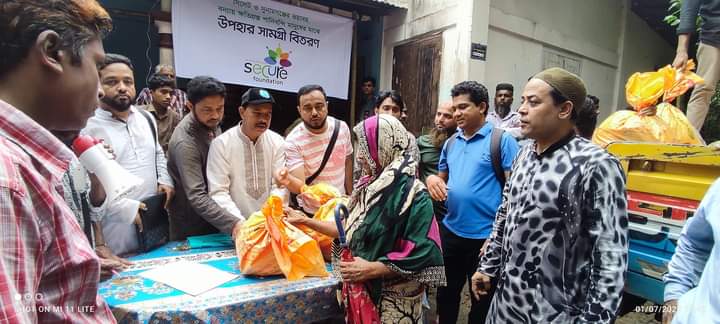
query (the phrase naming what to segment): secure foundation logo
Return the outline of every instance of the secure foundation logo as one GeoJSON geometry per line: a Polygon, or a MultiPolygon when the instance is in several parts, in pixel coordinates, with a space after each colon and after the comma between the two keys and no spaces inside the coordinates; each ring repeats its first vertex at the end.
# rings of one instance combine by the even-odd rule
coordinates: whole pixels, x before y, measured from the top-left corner
{"type": "Polygon", "coordinates": [[[292,66],[290,59],[291,52],[284,52],[282,48],[279,45],[276,49],[272,49],[266,46],[267,52],[267,56],[261,61],[255,62],[249,61],[244,64],[243,72],[252,76],[254,81],[274,85],[282,85],[284,80],[288,78],[288,68],[292,66]]]}

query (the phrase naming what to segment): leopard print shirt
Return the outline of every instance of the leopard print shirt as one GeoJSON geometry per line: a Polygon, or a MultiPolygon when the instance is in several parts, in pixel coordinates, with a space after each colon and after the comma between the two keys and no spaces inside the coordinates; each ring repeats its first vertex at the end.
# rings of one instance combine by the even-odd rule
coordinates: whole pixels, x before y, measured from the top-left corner
{"type": "Polygon", "coordinates": [[[534,143],[524,146],[512,166],[512,174],[504,188],[503,201],[498,211],[490,244],[480,262],[479,271],[497,278],[497,287],[486,323],[609,323],[614,320],[620,302],[626,274],[628,250],[628,226],[625,179],[619,162],[604,150],[584,139],[570,135],[538,156],[534,143]]]}

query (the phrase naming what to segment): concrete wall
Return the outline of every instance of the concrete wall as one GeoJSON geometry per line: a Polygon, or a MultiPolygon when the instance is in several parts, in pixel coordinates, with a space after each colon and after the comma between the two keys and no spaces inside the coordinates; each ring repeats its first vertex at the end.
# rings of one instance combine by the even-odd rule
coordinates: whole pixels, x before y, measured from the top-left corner
{"type": "Polygon", "coordinates": [[[439,101],[447,100],[449,96],[449,91],[452,86],[461,80],[467,79],[469,72],[470,42],[473,17],[472,13],[473,1],[469,0],[416,0],[410,2],[408,10],[398,10],[384,19],[383,44],[380,84],[381,89],[389,89],[392,84],[392,74],[393,50],[395,46],[408,42],[431,32],[442,31],[442,37],[443,45],[441,57],[441,74],[439,84],[439,101]]]}
{"type": "Polygon", "coordinates": [[[650,70],[656,65],[670,63],[674,52],[672,46],[659,37],[641,18],[629,10],[631,0],[412,0],[407,11],[400,10],[385,18],[380,82],[381,88],[387,89],[391,86],[393,51],[394,47],[431,32],[441,30],[443,34],[443,45],[439,94],[439,101],[448,100],[450,88],[458,82],[469,78],[487,84],[492,98],[495,85],[500,82],[510,82],[516,87],[514,108],[518,106],[522,89],[528,78],[543,69],[547,52],[557,53],[577,61],[580,66],[580,76],[584,79],[590,93],[601,99],[601,119],[624,105],[624,83],[633,72],[650,70]],[[487,61],[470,59],[470,43],[487,44],[487,61]]]}
{"type": "Polygon", "coordinates": [[[640,18],[637,15],[630,13],[627,20],[627,31],[635,31],[626,33],[622,47],[621,56],[621,63],[619,68],[618,97],[616,101],[616,107],[621,108],[626,106],[624,87],[627,80],[633,73],[653,70],[657,66],[663,66],[672,63],[675,54],[675,50],[674,46],[669,44],[662,39],[656,33],[652,32],[649,26],[640,18]]]}
{"type": "Polygon", "coordinates": [[[475,73],[470,76],[474,79],[485,81],[493,97],[495,84],[499,82],[511,82],[516,88],[514,108],[518,107],[522,89],[528,77],[543,69],[545,56],[548,50],[580,61],[580,76],[585,80],[588,92],[599,97],[601,102],[601,120],[617,109],[624,107],[624,85],[629,75],[637,71],[646,71],[652,69],[654,65],[671,63],[673,47],[662,39],[640,18],[629,9],[629,1],[623,0],[491,0],[490,5],[487,70],[484,75],[475,73]]]}

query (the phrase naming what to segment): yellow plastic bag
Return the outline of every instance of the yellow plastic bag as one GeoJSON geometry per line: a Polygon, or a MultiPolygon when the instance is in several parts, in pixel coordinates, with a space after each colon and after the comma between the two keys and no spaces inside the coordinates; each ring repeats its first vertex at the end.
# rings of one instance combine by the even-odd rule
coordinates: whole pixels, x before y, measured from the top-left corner
{"type": "MultiPolygon", "coordinates": [[[[301,190],[301,193],[316,201],[321,205],[314,214],[313,218],[320,221],[334,221],[334,208],[339,203],[348,205],[348,199],[343,197],[335,187],[325,183],[319,183],[314,185],[304,185],[301,190]]],[[[333,238],[315,231],[306,226],[301,225],[297,227],[307,234],[319,243],[323,255],[326,260],[330,260],[332,252],[332,246],[333,238]]]]}
{"type": "MultiPolygon", "coordinates": [[[[327,260],[331,260],[333,238],[318,232],[304,225],[297,225],[298,228],[318,242],[324,258],[327,260]]],[[[339,203],[346,205],[348,204],[348,198],[340,197],[331,199],[321,206],[314,214],[313,218],[320,221],[334,221],[334,208],[339,203]]]]}
{"type": "Polygon", "coordinates": [[[639,115],[634,111],[627,110],[615,112],[599,125],[593,135],[592,141],[600,146],[605,147],[612,142],[623,141],[676,144],[704,145],[705,144],[697,132],[680,110],[668,103],[663,103],[657,106],[657,113],[653,116],[643,116],[639,115]]]}
{"type": "Polygon", "coordinates": [[[654,142],[659,143],[705,145],[701,137],[681,111],[669,103],[675,98],[688,90],[695,85],[703,82],[702,78],[693,73],[694,63],[691,59],[683,70],[677,70],[668,65],[654,72],[638,73],[633,74],[626,84],[626,100],[636,111],[627,110],[615,112],[599,125],[593,135],[592,141],[600,146],[605,147],[612,142],[619,141],[654,142]],[[637,111],[656,105],[657,113],[652,116],[644,116],[638,115],[637,111]],[[661,97],[663,102],[657,105],[661,97]]]}
{"type": "Polygon", "coordinates": [[[275,196],[270,196],[260,211],[252,214],[243,224],[240,234],[236,240],[236,248],[238,256],[240,269],[243,274],[264,276],[282,274],[289,280],[297,280],[309,276],[324,276],[328,275],[320,248],[316,241],[299,229],[283,220],[283,209],[282,198],[275,196]]]}

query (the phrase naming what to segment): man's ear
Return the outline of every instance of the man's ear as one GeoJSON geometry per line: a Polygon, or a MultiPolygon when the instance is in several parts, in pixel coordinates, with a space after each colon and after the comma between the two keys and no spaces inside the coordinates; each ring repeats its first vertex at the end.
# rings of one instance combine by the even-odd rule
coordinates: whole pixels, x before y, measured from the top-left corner
{"type": "Polygon", "coordinates": [[[561,119],[565,119],[570,120],[572,116],[574,108],[573,105],[574,104],[570,101],[566,101],[560,105],[560,111],[558,117],[561,119]]]}
{"type": "Polygon", "coordinates": [[[49,30],[45,30],[38,35],[36,42],[32,50],[37,51],[40,63],[43,67],[47,68],[56,73],[62,73],[64,69],[63,65],[64,61],[68,61],[69,57],[67,51],[61,49],[61,40],[59,36],[55,31],[49,30]]]}
{"type": "Polygon", "coordinates": [[[487,116],[488,110],[488,103],[482,101],[478,107],[482,112],[483,115],[487,116]]]}
{"type": "Polygon", "coordinates": [[[241,119],[242,120],[244,120],[243,113],[244,115],[245,109],[242,105],[238,107],[238,112],[241,119]]]}

